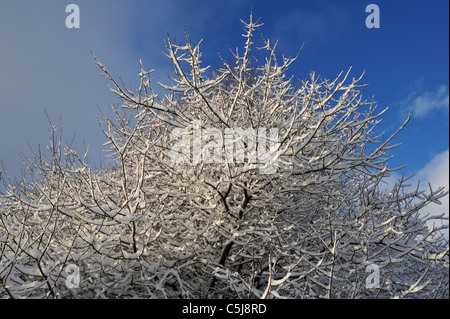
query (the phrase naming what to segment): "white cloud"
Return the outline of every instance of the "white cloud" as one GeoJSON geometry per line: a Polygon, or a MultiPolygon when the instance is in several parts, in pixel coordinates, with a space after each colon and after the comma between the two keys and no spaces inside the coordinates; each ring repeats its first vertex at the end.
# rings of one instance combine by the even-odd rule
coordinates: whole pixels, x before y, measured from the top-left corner
{"type": "MultiPolygon", "coordinates": [[[[116,0],[79,0],[75,2],[80,8],[80,29],[66,29],[65,20],[68,15],[65,11],[67,3],[49,0],[33,1],[17,0],[3,3],[0,13],[0,158],[10,176],[20,176],[20,170],[24,168],[18,153],[30,154],[27,143],[35,150],[39,144],[44,148],[48,143],[48,123],[43,109],[47,111],[52,121],[56,122],[60,116],[64,140],[70,140],[76,131],[75,146],[82,150],[84,140],[90,147],[90,155],[96,161],[105,140],[96,119],[99,110],[108,112],[109,104],[118,102],[116,96],[109,91],[89,51],[91,50],[116,78],[121,78],[130,89],[138,86],[139,58],[143,58],[144,68],[158,68],[168,59],[162,55],[167,28],[171,26],[175,14],[181,15],[183,6],[174,1],[163,1],[151,3],[142,0],[132,4],[116,0]],[[138,45],[140,41],[145,41],[145,49],[138,45]],[[144,32],[146,37],[142,40],[144,32]]],[[[166,72],[159,72],[161,80],[166,79],[166,72]]],[[[155,83],[159,80],[154,74],[155,83]]]]}
{"type": "Polygon", "coordinates": [[[420,118],[426,116],[430,112],[436,109],[448,110],[449,104],[449,94],[448,89],[446,85],[440,85],[434,92],[426,91],[420,95],[416,97],[413,101],[412,107],[414,112],[416,116],[420,118]]]}
{"type": "Polygon", "coordinates": [[[48,124],[44,110],[48,112],[51,120],[55,122],[62,116],[61,126],[64,140],[70,140],[76,131],[76,146],[82,150],[84,140],[90,147],[92,157],[96,159],[101,145],[105,140],[98,126],[96,118],[98,114],[97,106],[103,110],[117,100],[108,90],[98,68],[94,63],[89,50],[93,51],[105,65],[111,66],[115,74],[131,78],[131,71],[137,70],[138,60],[128,48],[117,44],[123,43],[129,34],[130,23],[113,23],[112,21],[132,15],[126,6],[117,7],[117,2],[108,6],[82,0],[75,2],[80,6],[81,24],[80,29],[67,29],[65,23],[68,13],[65,12],[66,3],[43,0],[38,2],[28,1],[15,1],[5,3],[0,13],[0,117],[0,160],[4,161],[7,173],[12,176],[19,176],[19,170],[23,168],[18,152],[30,154],[27,143],[35,150],[40,143],[44,149],[48,142],[48,124]]]}
{"type": "MultiPolygon", "coordinates": [[[[421,188],[424,188],[429,182],[433,190],[435,190],[440,187],[444,187],[447,192],[449,189],[449,150],[447,150],[434,156],[432,160],[422,169],[417,173],[417,179],[421,181],[421,188]]],[[[435,204],[431,204],[422,210],[424,214],[437,215],[444,213],[447,218],[449,217],[449,196],[448,194],[440,200],[442,205],[435,204]]],[[[448,230],[446,230],[446,237],[448,238],[449,234],[448,230]]],[[[428,223],[431,227],[432,222],[428,223]]],[[[448,219],[446,223],[448,226],[448,219]]]]}
{"type": "MultiPolygon", "coordinates": [[[[450,191],[449,178],[449,149],[437,154],[405,184],[409,185],[405,191],[409,193],[415,191],[419,182],[419,189],[429,193],[430,191],[429,184],[433,191],[443,187],[445,192],[450,191]]],[[[425,217],[438,216],[442,214],[447,218],[449,218],[449,194],[448,194],[439,200],[441,204],[431,203],[421,210],[421,215],[425,217]]],[[[398,171],[391,173],[391,176],[383,179],[384,183],[380,185],[384,191],[390,191],[395,184],[402,176],[401,172],[398,171]]],[[[431,219],[427,222],[428,227],[432,227],[434,222],[436,227],[441,226],[442,220],[431,219]]],[[[449,239],[449,231],[447,228],[444,232],[446,238],[449,239]]],[[[449,224],[448,220],[444,221],[445,225],[449,224]]]]}
{"type": "Polygon", "coordinates": [[[409,111],[413,111],[414,116],[417,118],[423,118],[435,111],[441,111],[448,112],[449,108],[449,93],[448,86],[444,84],[440,85],[433,90],[427,90],[423,89],[423,79],[419,79],[419,80],[415,82],[415,87],[406,99],[399,103],[406,107],[409,111]]]}

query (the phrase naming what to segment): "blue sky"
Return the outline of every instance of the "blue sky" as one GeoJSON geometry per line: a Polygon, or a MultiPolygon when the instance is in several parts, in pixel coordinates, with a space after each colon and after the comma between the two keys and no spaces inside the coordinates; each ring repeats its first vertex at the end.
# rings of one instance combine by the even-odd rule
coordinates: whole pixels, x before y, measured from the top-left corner
{"type": "Polygon", "coordinates": [[[180,43],[184,38],[184,27],[195,43],[201,39],[205,63],[217,66],[220,60],[218,53],[226,56],[229,48],[243,45],[241,18],[248,21],[250,6],[253,5],[253,16],[263,22],[262,31],[266,37],[279,41],[280,50],[287,56],[295,56],[304,41],[305,45],[298,59],[289,72],[296,77],[305,79],[312,70],[326,78],[331,78],[353,66],[352,75],[357,78],[365,69],[364,83],[370,84],[364,91],[366,97],[374,96],[380,108],[390,107],[379,129],[391,134],[403,121],[410,110],[415,112],[410,123],[396,139],[403,145],[392,151],[391,167],[406,165],[405,173],[417,173],[420,178],[448,188],[449,108],[449,0],[373,0],[369,1],[355,0],[250,1],[246,0],[214,1],[208,0],[146,0],[72,0],[68,1],[44,0],[0,0],[0,157],[9,176],[19,176],[23,166],[19,153],[30,154],[28,144],[35,149],[49,144],[48,124],[44,109],[55,123],[60,117],[64,140],[71,140],[75,133],[75,145],[81,149],[84,143],[89,144],[91,157],[97,161],[104,138],[98,126],[96,116],[118,100],[107,88],[90,54],[90,49],[113,75],[121,78],[132,88],[137,86],[138,60],[142,58],[145,69],[155,69],[154,82],[167,80],[166,74],[172,70],[170,63],[162,54],[167,32],[180,43]],[[80,29],[69,29],[65,27],[66,7],[71,2],[80,7],[80,29]],[[380,7],[380,29],[368,29],[365,24],[367,14],[364,9],[372,2],[380,7]]]}

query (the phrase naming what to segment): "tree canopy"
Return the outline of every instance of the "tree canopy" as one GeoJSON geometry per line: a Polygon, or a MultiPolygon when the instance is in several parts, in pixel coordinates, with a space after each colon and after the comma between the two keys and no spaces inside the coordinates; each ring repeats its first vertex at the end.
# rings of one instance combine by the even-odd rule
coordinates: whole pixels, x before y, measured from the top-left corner
{"type": "Polygon", "coordinates": [[[87,154],[81,154],[64,143],[53,125],[49,156],[38,150],[26,162],[30,178],[12,183],[2,174],[6,190],[0,200],[0,297],[103,298],[440,298],[448,296],[448,240],[439,232],[449,226],[428,227],[427,222],[444,216],[424,216],[423,211],[429,203],[436,202],[448,193],[443,188],[410,191],[406,186],[409,178],[403,177],[393,185],[386,185],[385,180],[393,170],[388,166],[393,139],[409,119],[390,137],[376,132],[384,111],[378,111],[375,101],[362,97],[362,76],[351,78],[351,69],[332,80],[323,79],[314,73],[297,83],[287,75],[288,67],[297,60],[277,53],[277,45],[261,36],[262,47],[253,44],[255,33],[261,25],[250,16],[250,22],[244,24],[246,41],[241,54],[237,48],[231,62],[225,62],[217,71],[203,65],[200,44],[194,45],[187,35],[183,46],[166,40],[167,56],[175,72],[167,84],[159,83],[165,94],[156,94],[151,82],[151,72],[141,67],[139,88],[131,90],[116,80],[94,56],[110,88],[122,101],[120,108],[113,107],[113,116],[103,115],[100,126],[107,139],[106,147],[113,162],[111,166],[95,169],[90,166],[87,154]]]}

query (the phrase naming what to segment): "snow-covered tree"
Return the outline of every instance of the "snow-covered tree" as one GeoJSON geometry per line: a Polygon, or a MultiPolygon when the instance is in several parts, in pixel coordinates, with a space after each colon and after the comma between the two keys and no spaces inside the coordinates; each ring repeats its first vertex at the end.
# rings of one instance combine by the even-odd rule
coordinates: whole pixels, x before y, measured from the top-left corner
{"type": "Polygon", "coordinates": [[[406,176],[388,187],[382,184],[393,170],[388,165],[393,136],[377,135],[376,129],[384,111],[378,112],[374,101],[362,98],[362,77],[350,79],[350,69],[333,80],[324,80],[314,74],[296,84],[285,72],[296,59],[277,54],[277,45],[261,36],[262,47],[254,46],[254,34],[261,25],[250,17],[250,23],[244,23],[245,44],[242,53],[232,52],[235,60],[216,70],[202,66],[200,44],[194,46],[187,35],[184,46],[167,40],[167,56],[174,67],[174,74],[168,84],[159,83],[165,94],[157,95],[151,84],[151,71],[146,71],[140,62],[140,86],[133,91],[115,80],[104,66],[94,57],[112,91],[121,98],[123,111],[114,107],[114,116],[102,115],[101,128],[107,138],[106,146],[113,163],[97,170],[89,164],[88,156],[63,143],[56,126],[52,125],[49,152],[36,151],[33,158],[27,159],[28,175],[19,182],[10,182],[5,174],[1,176],[6,190],[0,200],[0,297],[109,298],[438,298],[448,297],[448,242],[439,232],[448,226],[426,227],[430,218],[438,220],[444,216],[422,217],[427,205],[447,195],[442,188],[408,191],[406,176]]]}

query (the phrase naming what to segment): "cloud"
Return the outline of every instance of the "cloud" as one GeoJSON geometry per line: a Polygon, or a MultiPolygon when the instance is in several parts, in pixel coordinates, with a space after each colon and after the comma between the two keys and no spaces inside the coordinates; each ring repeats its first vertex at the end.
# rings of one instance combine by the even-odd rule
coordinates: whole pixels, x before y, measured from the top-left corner
{"type": "Polygon", "coordinates": [[[425,116],[429,113],[436,109],[448,110],[449,106],[449,93],[447,85],[440,85],[434,92],[426,91],[421,94],[415,98],[412,102],[412,108],[414,112],[415,116],[420,118],[425,116]]]}
{"type": "Polygon", "coordinates": [[[433,90],[428,90],[424,89],[423,78],[421,78],[414,83],[412,91],[409,93],[408,97],[399,103],[405,107],[409,113],[411,110],[416,118],[421,119],[426,117],[437,111],[449,112],[449,91],[448,86],[444,84],[440,85],[433,90]]]}
{"type": "MultiPolygon", "coordinates": [[[[434,191],[435,190],[440,187],[444,187],[447,192],[449,189],[449,148],[447,150],[436,155],[432,159],[426,166],[419,171],[416,178],[421,181],[421,186],[422,188],[429,183],[434,191]]],[[[449,195],[447,194],[444,198],[440,199],[441,205],[435,204],[433,203],[423,209],[423,214],[430,214],[430,216],[437,215],[444,213],[447,218],[449,217],[449,195]]],[[[449,232],[447,228],[446,232],[446,238],[449,238],[449,232]]],[[[429,225],[430,227],[434,221],[429,221],[429,225]]],[[[448,219],[446,222],[448,226],[448,219]]]]}
{"type": "Polygon", "coordinates": [[[53,123],[61,117],[60,127],[63,131],[63,140],[70,141],[76,132],[75,146],[82,151],[84,142],[90,146],[90,154],[93,160],[97,160],[105,139],[97,123],[99,109],[107,112],[110,104],[119,102],[116,96],[108,90],[104,80],[90,53],[90,49],[116,78],[121,78],[130,89],[134,89],[138,85],[139,58],[143,59],[145,68],[157,68],[167,60],[162,54],[168,23],[163,24],[164,19],[173,11],[179,14],[183,7],[178,4],[178,11],[174,10],[175,2],[160,1],[152,3],[137,0],[135,5],[131,5],[127,2],[114,0],[106,1],[79,0],[75,2],[80,7],[80,29],[66,29],[65,21],[68,14],[65,10],[67,3],[49,0],[33,1],[16,0],[3,3],[0,17],[0,158],[10,176],[20,176],[20,170],[24,168],[18,154],[22,151],[26,155],[30,154],[27,143],[35,150],[40,144],[42,149],[49,143],[48,124],[44,110],[48,112],[53,123]],[[144,29],[152,36],[143,39],[142,33],[137,31],[144,29]],[[140,48],[138,43],[145,40],[145,48],[140,48]],[[147,56],[142,56],[145,49],[147,56]],[[142,26],[145,19],[145,28],[142,26]]]}
{"type": "Polygon", "coordinates": [[[49,126],[44,110],[48,112],[50,119],[55,123],[61,115],[61,126],[64,140],[71,140],[73,133],[77,134],[76,142],[82,150],[83,140],[90,145],[91,150],[105,142],[96,120],[98,112],[97,106],[104,110],[109,104],[118,101],[109,93],[99,69],[95,65],[89,49],[109,62],[121,61],[121,71],[138,65],[135,59],[131,65],[130,52],[121,47],[117,47],[116,41],[122,42],[127,35],[127,27],[113,24],[108,20],[128,16],[126,10],[120,10],[113,5],[103,7],[82,0],[77,2],[80,8],[81,20],[81,29],[66,29],[65,21],[68,14],[65,10],[67,4],[45,0],[34,2],[20,0],[5,3],[0,13],[0,112],[0,160],[4,161],[7,171],[12,175],[19,175],[19,170],[23,168],[18,152],[30,154],[27,143],[35,150],[40,143],[43,150],[49,142],[48,130],[49,126]]]}
{"type": "MultiPolygon", "coordinates": [[[[405,184],[410,185],[405,190],[406,192],[411,193],[415,191],[419,182],[419,189],[429,193],[430,191],[429,185],[433,191],[443,187],[445,192],[450,191],[449,176],[449,149],[437,154],[405,184]]],[[[439,200],[441,204],[431,203],[425,207],[420,212],[423,217],[439,216],[443,213],[446,218],[449,218],[449,194],[448,194],[439,200]]],[[[380,184],[383,191],[390,192],[395,184],[402,176],[401,171],[392,172],[390,176],[383,179],[384,183],[380,184]]],[[[441,226],[442,220],[431,219],[427,223],[428,227],[432,227],[434,222],[436,227],[441,226]]],[[[449,229],[443,231],[446,238],[449,238],[449,229]]],[[[443,224],[448,225],[450,221],[446,220],[443,224]]]]}

